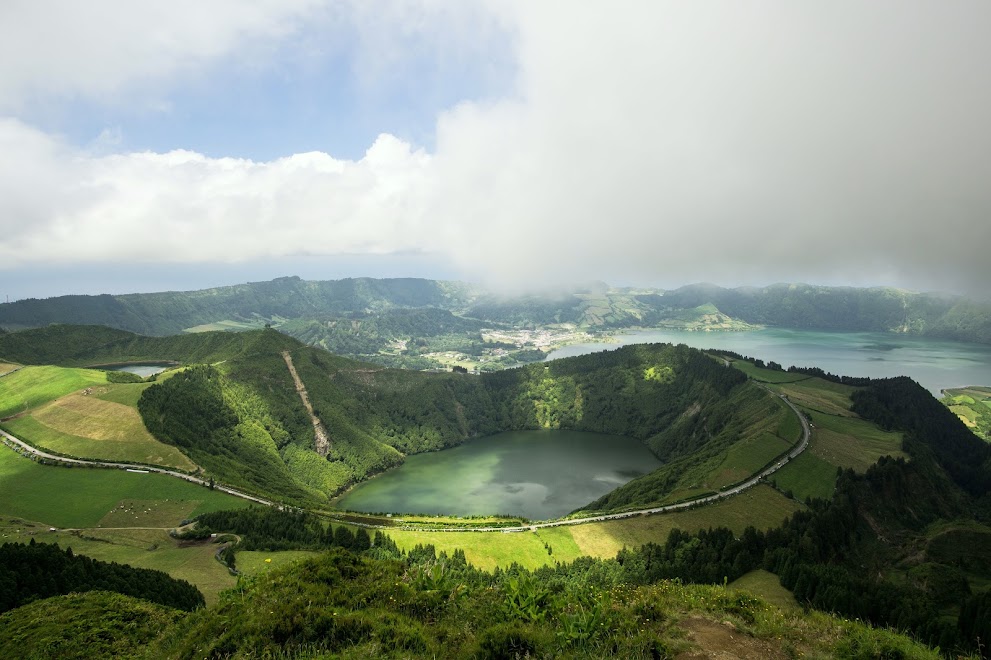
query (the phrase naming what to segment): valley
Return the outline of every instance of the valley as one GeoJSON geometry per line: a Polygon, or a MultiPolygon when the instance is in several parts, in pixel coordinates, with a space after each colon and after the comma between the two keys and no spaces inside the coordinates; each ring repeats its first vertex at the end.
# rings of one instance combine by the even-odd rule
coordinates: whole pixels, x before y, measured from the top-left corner
{"type": "MultiPolygon", "coordinates": [[[[710,344],[705,352],[687,346],[622,344],[642,335],[621,336],[620,347],[585,342],[565,349],[585,354],[482,374],[401,371],[336,356],[270,329],[148,337],[97,327],[53,326],[0,335],[0,357],[9,366],[0,380],[1,428],[51,456],[132,464],[135,471],[41,465],[4,448],[1,503],[4,540],[56,542],[96,558],[161,569],[198,586],[209,604],[224,603],[224,592],[239,583],[215,557],[230,556],[245,576],[305,566],[323,546],[308,540],[252,545],[250,531],[220,528],[217,540],[169,536],[181,521],[214,511],[251,507],[250,499],[229,497],[225,490],[315,513],[326,538],[387,533],[391,557],[456,556],[496,577],[512,567],[534,572],[595,561],[624,563],[624,552],[648,553],[698,534],[705,544],[711,529],[727,528],[730,535],[769,534],[830,515],[862,516],[881,533],[878,541],[843,541],[844,553],[882,563],[883,585],[899,592],[943,608],[939,632],[921,632],[917,618],[906,624],[930,643],[947,638],[968,598],[980,599],[991,582],[980,554],[949,557],[946,538],[967,537],[967,545],[983,544],[991,530],[965,501],[982,492],[986,458],[959,460],[957,439],[937,459],[964,494],[941,499],[908,523],[899,507],[901,492],[879,499],[861,492],[883,487],[878,475],[895,470],[908,480],[947,479],[916,472],[920,437],[884,395],[883,382],[811,369],[784,371],[771,348],[767,364],[725,346],[751,351],[740,339],[767,331],[674,334],[710,344]],[[506,510],[494,505],[468,510],[382,504],[354,507],[379,513],[347,512],[347,498],[402,473],[417,460],[452,456],[504,432],[624,436],[652,454],[653,466],[627,469],[601,494],[589,494],[551,514],[506,510]],[[146,378],[86,368],[92,365],[159,361],[182,365],[146,378]],[[956,606],[943,603],[919,586],[930,573],[967,588],[956,606]],[[157,469],[179,470],[196,484],[152,473],[157,469]],[[62,494],[70,492],[85,508],[66,507],[62,494]],[[852,500],[857,513],[839,513],[852,500]]],[[[789,563],[773,555],[716,569],[732,580],[759,569],[778,576],[783,587],[767,584],[759,572],[742,583],[781,601],[781,589],[805,603],[826,597],[801,582],[800,553],[789,563]]],[[[479,456],[479,470],[499,477],[495,486],[513,496],[544,499],[547,493],[517,467],[479,456]]],[[[453,489],[438,500],[465,503],[472,487],[456,483],[453,467],[438,467],[416,491],[435,483],[453,489]]],[[[521,434],[524,462],[554,465],[553,453],[540,459],[535,442],[521,434]]],[[[523,328],[498,339],[548,337],[523,328]]],[[[932,397],[914,385],[899,398],[932,397]]],[[[858,335],[848,352],[865,350],[867,337],[858,335]]],[[[980,402],[971,390],[952,393],[980,402]]],[[[470,484],[480,484],[478,470],[471,468],[470,484]]],[[[899,348],[884,347],[893,362],[899,348]]],[[[399,492],[397,503],[414,502],[399,492]]]]}

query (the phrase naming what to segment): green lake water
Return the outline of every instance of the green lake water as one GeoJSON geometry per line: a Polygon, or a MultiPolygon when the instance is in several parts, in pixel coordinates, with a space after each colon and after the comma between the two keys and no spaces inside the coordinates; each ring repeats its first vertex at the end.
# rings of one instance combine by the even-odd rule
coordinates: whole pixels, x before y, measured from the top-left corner
{"type": "Polygon", "coordinates": [[[106,368],[111,371],[119,371],[132,373],[144,378],[163,372],[167,369],[169,365],[155,364],[130,364],[110,367],[106,368]]]}
{"type": "Polygon", "coordinates": [[[634,439],[600,434],[569,431],[525,431],[505,433],[469,441],[458,447],[442,451],[410,456],[403,465],[357,486],[336,504],[340,508],[365,512],[393,512],[462,515],[506,514],[541,520],[559,517],[583,506],[636,477],[652,471],[661,465],[646,447],[634,439]]]}
{"type": "Polygon", "coordinates": [[[637,343],[682,343],[697,348],[727,349],[743,355],[780,363],[785,368],[792,366],[813,366],[838,375],[877,377],[909,376],[938,396],[941,389],[969,385],[991,385],[991,345],[931,339],[893,333],[861,332],[830,332],[772,328],[741,332],[695,332],[652,330],[637,331],[617,336],[618,343],[607,344],[599,343],[573,345],[552,352],[547,359],[556,359],[616,348],[621,345],[637,343]]]}

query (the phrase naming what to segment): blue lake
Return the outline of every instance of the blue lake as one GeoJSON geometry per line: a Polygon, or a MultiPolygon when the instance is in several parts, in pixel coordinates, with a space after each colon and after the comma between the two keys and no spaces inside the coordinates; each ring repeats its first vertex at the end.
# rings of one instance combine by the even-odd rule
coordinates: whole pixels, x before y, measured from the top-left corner
{"type": "Polygon", "coordinates": [[[690,332],[663,330],[636,331],[617,336],[617,343],[597,343],[572,345],[552,352],[547,360],[612,349],[626,344],[643,343],[682,343],[697,348],[727,349],[740,354],[778,363],[784,366],[813,366],[839,375],[877,377],[909,376],[938,396],[942,388],[972,385],[991,385],[991,346],[987,345],[931,339],[892,333],[850,332],[831,332],[770,328],[741,332],[690,332]]]}

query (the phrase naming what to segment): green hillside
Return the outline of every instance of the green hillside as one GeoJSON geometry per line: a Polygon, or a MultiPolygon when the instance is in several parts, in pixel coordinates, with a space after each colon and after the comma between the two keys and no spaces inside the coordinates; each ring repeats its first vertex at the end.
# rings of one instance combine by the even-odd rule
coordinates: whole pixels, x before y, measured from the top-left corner
{"type": "Polygon", "coordinates": [[[797,438],[775,439],[777,420],[791,415],[760,388],[746,383],[745,375],[685,346],[643,345],[476,376],[386,369],[335,356],[270,329],[236,333],[212,332],[166,337],[145,337],[92,326],[55,326],[0,335],[0,358],[21,363],[85,364],[153,360],[196,365],[145,389],[137,404],[146,427],[158,440],[178,448],[212,477],[261,495],[313,505],[378,472],[400,464],[406,455],[455,446],[470,438],[511,430],[559,428],[635,437],[673,467],[638,488],[636,496],[596,504],[603,509],[660,502],[669,496],[684,497],[712,488],[745,478],[797,438]],[[289,357],[330,440],[325,456],[316,442],[313,425],[287,368],[289,357]],[[749,442],[754,446],[731,453],[736,444],[749,442]],[[674,469],[684,478],[668,479],[674,469]]]}
{"type": "Polygon", "coordinates": [[[0,650],[22,657],[90,657],[101,654],[135,658],[362,657],[428,658],[435,657],[676,657],[709,657],[731,653],[738,657],[808,657],[936,659],[939,654],[898,634],[821,614],[778,609],[753,596],[722,587],[683,585],[665,580],[642,585],[586,564],[534,576],[521,570],[497,575],[476,572],[459,557],[435,557],[431,548],[399,557],[386,545],[362,556],[341,549],[251,578],[244,578],[213,607],[186,614],[148,605],[136,599],[101,593],[71,596],[37,602],[0,616],[0,650]]]}

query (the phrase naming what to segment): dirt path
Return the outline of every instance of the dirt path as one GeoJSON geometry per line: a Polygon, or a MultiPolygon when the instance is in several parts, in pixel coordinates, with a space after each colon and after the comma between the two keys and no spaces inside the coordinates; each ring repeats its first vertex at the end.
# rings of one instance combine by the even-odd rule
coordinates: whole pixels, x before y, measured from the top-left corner
{"type": "Polygon", "coordinates": [[[313,425],[315,437],[315,451],[322,457],[326,457],[329,451],[330,445],[330,440],[327,432],[320,419],[315,414],[304,385],[295,368],[290,354],[288,350],[281,352],[295,384],[296,390],[300,397],[304,406],[310,417],[313,425]]]}

